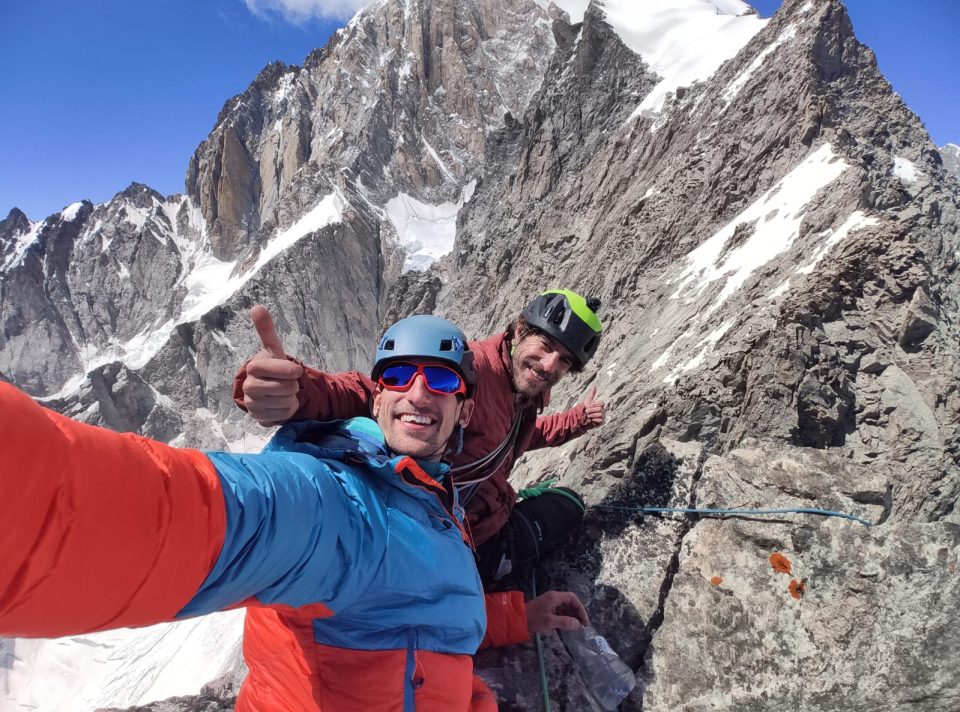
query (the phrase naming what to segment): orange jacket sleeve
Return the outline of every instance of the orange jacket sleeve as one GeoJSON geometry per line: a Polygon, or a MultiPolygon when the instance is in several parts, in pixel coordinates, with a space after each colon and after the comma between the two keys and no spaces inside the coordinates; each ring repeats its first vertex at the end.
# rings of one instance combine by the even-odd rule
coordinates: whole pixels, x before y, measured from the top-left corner
{"type": "Polygon", "coordinates": [[[522,591],[510,591],[490,594],[485,594],[485,598],[487,618],[487,628],[480,648],[508,646],[528,641],[530,637],[527,625],[527,618],[524,598],[522,591]]]}
{"type": "Polygon", "coordinates": [[[0,431],[5,442],[0,451],[0,631],[5,636],[51,637],[125,626],[146,625],[173,618],[195,593],[213,567],[222,545],[226,524],[223,492],[211,461],[199,451],[175,449],[133,434],[121,434],[75,422],[44,408],[13,387],[0,382],[0,431]],[[125,502],[120,510],[109,502],[125,502]]]}

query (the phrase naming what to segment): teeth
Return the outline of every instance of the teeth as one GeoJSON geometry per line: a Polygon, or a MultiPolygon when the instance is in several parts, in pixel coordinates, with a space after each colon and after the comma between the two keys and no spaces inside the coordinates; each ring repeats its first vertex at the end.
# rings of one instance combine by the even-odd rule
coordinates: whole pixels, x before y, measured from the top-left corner
{"type": "Polygon", "coordinates": [[[430,417],[421,415],[411,414],[404,414],[399,417],[402,422],[406,422],[426,425],[430,425],[434,421],[430,417]]]}

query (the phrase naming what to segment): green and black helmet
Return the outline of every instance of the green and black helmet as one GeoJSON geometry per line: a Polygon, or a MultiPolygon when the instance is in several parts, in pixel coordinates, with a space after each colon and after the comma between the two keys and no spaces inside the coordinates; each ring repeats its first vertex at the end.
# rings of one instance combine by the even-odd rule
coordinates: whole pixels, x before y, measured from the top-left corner
{"type": "Polygon", "coordinates": [[[572,291],[560,289],[552,289],[541,293],[530,302],[523,311],[521,316],[528,325],[544,332],[565,347],[574,356],[576,369],[582,369],[598,349],[602,328],[601,323],[595,312],[600,307],[600,300],[595,298],[587,299],[572,291]]]}

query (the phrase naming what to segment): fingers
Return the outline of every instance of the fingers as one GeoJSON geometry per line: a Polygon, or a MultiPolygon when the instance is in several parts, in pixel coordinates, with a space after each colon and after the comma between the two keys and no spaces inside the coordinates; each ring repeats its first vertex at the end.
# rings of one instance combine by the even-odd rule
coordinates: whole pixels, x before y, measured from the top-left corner
{"type": "Polygon", "coordinates": [[[586,610],[579,598],[573,592],[567,591],[551,591],[554,597],[554,611],[566,617],[570,617],[575,621],[582,625],[589,625],[589,618],[586,610]]]}
{"type": "Polygon", "coordinates": [[[296,382],[303,373],[303,367],[296,363],[285,359],[280,359],[264,356],[262,351],[247,364],[246,369],[248,380],[252,378],[261,381],[287,381],[296,382]]]}
{"type": "Polygon", "coordinates": [[[591,388],[586,398],[583,403],[586,422],[587,427],[594,427],[603,424],[605,415],[605,404],[601,401],[595,400],[597,389],[594,384],[591,388]]]}
{"type": "Polygon", "coordinates": [[[258,369],[258,363],[261,367],[264,362],[271,362],[279,368],[293,366],[302,371],[301,367],[291,362],[274,359],[252,360],[248,365],[248,373],[243,385],[244,405],[248,413],[262,425],[267,426],[282,423],[293,417],[299,407],[298,393],[300,388],[299,383],[295,378],[280,379],[258,377],[251,374],[256,372],[276,375],[277,369],[272,368],[258,369]]]}
{"type": "Polygon", "coordinates": [[[577,630],[584,626],[577,618],[566,616],[552,615],[551,628],[553,629],[566,630],[577,630]]]}
{"type": "Polygon", "coordinates": [[[272,398],[264,398],[254,399],[244,396],[244,404],[249,414],[262,425],[273,425],[288,421],[294,414],[299,406],[296,397],[272,398]]]}
{"type": "Polygon", "coordinates": [[[270,314],[264,306],[258,304],[251,308],[250,316],[262,344],[262,351],[266,352],[270,357],[277,359],[286,359],[286,355],[281,341],[276,333],[274,323],[270,314]]]}
{"type": "Polygon", "coordinates": [[[585,608],[574,593],[566,591],[549,591],[534,599],[526,604],[529,631],[536,633],[548,633],[556,629],[569,630],[574,630],[589,624],[589,619],[585,608]]]}

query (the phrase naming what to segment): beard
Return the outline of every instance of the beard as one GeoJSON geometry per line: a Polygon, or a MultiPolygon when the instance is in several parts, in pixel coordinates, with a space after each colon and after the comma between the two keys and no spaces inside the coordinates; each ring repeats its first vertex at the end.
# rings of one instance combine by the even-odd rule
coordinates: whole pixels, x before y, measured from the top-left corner
{"type": "Polygon", "coordinates": [[[533,358],[514,358],[511,362],[512,377],[515,389],[526,399],[532,400],[555,385],[559,378],[546,373],[533,358]]]}

